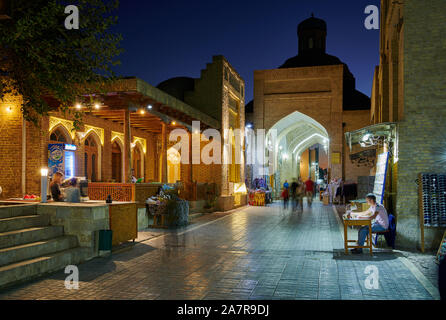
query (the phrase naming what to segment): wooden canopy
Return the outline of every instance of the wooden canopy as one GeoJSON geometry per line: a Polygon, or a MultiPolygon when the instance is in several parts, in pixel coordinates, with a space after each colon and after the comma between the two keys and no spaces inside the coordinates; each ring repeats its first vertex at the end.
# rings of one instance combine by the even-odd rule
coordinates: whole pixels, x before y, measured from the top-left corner
{"type": "MultiPolygon", "coordinates": [[[[210,128],[220,129],[221,126],[219,121],[177,99],[137,78],[125,78],[106,84],[104,88],[101,88],[101,93],[91,92],[85,93],[85,101],[90,101],[90,96],[98,104],[99,108],[92,107],[87,112],[100,118],[113,121],[124,124],[125,111],[127,108],[130,112],[130,126],[136,128],[153,133],[161,133],[162,129],[162,122],[174,127],[182,126],[190,129],[193,121],[200,121],[201,129],[210,128]]],[[[56,105],[53,100],[52,105],[56,105]]]]}

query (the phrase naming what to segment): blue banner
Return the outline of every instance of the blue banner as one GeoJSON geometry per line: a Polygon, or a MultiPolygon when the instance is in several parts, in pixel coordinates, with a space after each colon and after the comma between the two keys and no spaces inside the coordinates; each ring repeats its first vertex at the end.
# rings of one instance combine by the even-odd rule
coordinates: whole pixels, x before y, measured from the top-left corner
{"type": "Polygon", "coordinates": [[[65,173],[64,156],[64,144],[49,144],[48,147],[48,164],[49,172],[48,174],[51,179],[53,175],[55,174],[53,173],[59,172],[63,174],[65,173]]]}

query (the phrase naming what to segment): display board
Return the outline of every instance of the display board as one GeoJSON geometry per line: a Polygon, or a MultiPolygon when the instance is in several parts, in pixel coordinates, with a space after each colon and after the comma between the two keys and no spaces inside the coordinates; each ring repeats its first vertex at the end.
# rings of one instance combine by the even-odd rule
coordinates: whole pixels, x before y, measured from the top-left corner
{"type": "Polygon", "coordinates": [[[385,188],[387,172],[388,168],[389,153],[387,152],[379,155],[376,167],[376,172],[375,177],[374,188],[373,193],[375,194],[377,203],[379,204],[383,204],[385,188]]]}
{"type": "Polygon", "coordinates": [[[446,174],[421,173],[418,180],[419,190],[419,206],[420,222],[421,250],[423,253],[425,248],[424,231],[425,227],[446,227],[446,174]]]}
{"type": "Polygon", "coordinates": [[[419,181],[421,189],[421,201],[424,225],[428,227],[446,227],[446,174],[422,174],[419,181]]]}

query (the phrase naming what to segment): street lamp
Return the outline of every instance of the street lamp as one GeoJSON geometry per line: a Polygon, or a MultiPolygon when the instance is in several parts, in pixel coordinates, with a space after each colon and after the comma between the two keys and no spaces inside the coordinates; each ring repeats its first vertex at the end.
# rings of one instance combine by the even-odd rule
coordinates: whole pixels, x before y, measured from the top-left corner
{"type": "Polygon", "coordinates": [[[47,203],[47,195],[48,177],[48,171],[50,171],[46,168],[42,168],[41,171],[41,202],[43,203],[47,203]]]}

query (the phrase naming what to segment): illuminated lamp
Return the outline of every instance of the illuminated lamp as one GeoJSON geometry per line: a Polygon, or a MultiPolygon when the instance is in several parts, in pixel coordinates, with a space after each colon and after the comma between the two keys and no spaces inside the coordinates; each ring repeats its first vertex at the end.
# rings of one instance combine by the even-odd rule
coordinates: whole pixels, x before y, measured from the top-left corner
{"type": "Polygon", "coordinates": [[[248,194],[247,193],[247,189],[245,183],[234,183],[234,193],[248,194]]]}
{"type": "Polygon", "coordinates": [[[369,132],[368,132],[362,137],[362,141],[365,142],[369,140],[372,136],[373,135],[369,132]]]}
{"type": "Polygon", "coordinates": [[[41,201],[42,203],[46,203],[47,201],[47,197],[48,179],[48,174],[49,170],[46,168],[42,168],[41,171],[41,201]]]}

